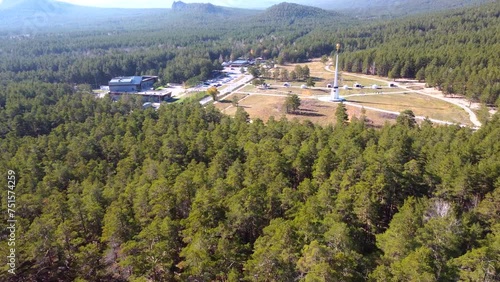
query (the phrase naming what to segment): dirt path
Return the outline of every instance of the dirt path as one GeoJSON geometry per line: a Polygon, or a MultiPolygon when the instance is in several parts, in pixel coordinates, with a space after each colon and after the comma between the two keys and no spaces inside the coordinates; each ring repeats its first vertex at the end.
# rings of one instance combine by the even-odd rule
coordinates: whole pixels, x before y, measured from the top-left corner
{"type": "MultiPolygon", "coordinates": [[[[470,120],[476,127],[480,127],[482,125],[477,116],[468,105],[470,104],[466,99],[462,98],[454,98],[444,97],[442,92],[436,90],[430,89],[424,89],[423,91],[410,89],[410,86],[398,84],[398,86],[405,89],[409,92],[415,93],[432,97],[455,105],[461,108],[467,112],[470,120]]],[[[389,81],[372,76],[364,75],[353,73],[349,73],[345,72],[351,76],[373,80],[382,82],[386,83],[389,81]]],[[[326,65],[324,69],[330,72],[335,72],[330,69],[330,65],[326,65]]],[[[383,112],[388,112],[393,113],[393,112],[377,109],[383,112]]],[[[473,103],[471,106],[477,107],[479,106],[473,103]]],[[[348,103],[353,106],[358,104],[348,103]]],[[[454,123],[446,122],[445,123],[453,124],[454,123]]],[[[443,123],[443,121],[439,121],[435,121],[443,123]]],[[[376,108],[371,109],[375,110],[376,108]]]]}

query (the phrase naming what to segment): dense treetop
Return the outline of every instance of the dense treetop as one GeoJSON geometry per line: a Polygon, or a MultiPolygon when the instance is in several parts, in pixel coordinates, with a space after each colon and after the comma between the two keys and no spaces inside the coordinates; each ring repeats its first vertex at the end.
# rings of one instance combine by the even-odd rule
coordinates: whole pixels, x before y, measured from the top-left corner
{"type": "MultiPolygon", "coordinates": [[[[1,167],[17,171],[17,196],[19,279],[77,279],[81,281],[208,280],[290,281],[294,280],[347,281],[398,281],[407,279],[437,281],[476,280],[480,277],[489,281],[498,280],[500,272],[499,186],[500,182],[500,119],[498,115],[476,132],[456,126],[433,127],[429,121],[417,126],[410,111],[395,123],[376,130],[366,127],[362,119],[339,122],[333,126],[321,127],[311,123],[272,119],[266,124],[259,120],[248,123],[248,116],[241,107],[234,118],[223,115],[213,107],[203,108],[197,103],[171,105],[155,110],[142,110],[139,101],[96,99],[91,95],[62,84],[21,83],[0,91],[1,167]]],[[[7,256],[6,240],[2,239],[1,256],[7,256]]]]}

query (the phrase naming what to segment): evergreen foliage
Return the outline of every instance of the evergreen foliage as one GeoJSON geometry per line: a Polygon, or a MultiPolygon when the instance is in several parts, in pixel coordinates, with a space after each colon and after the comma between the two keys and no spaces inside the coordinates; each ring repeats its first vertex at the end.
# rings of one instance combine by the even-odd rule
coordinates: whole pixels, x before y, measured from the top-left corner
{"type": "Polygon", "coordinates": [[[301,101],[297,94],[289,94],[285,100],[284,106],[286,110],[286,113],[292,113],[296,112],[299,108],[301,103],[301,101]]]}
{"type": "MultiPolygon", "coordinates": [[[[499,279],[498,217],[500,172],[500,151],[498,145],[500,119],[497,115],[476,132],[455,126],[434,127],[428,122],[421,125],[400,122],[376,130],[367,128],[360,119],[338,127],[321,127],[311,123],[272,119],[266,124],[259,120],[248,123],[248,115],[240,107],[235,118],[226,117],[212,107],[203,108],[197,103],[172,104],[155,111],[142,108],[135,100],[112,101],[100,99],[62,84],[43,84],[17,83],[0,92],[4,105],[0,112],[1,142],[0,166],[17,171],[17,196],[19,280],[78,280],[106,281],[147,279],[156,281],[187,280],[277,280],[374,281],[407,280],[451,281],[484,277],[492,281],[499,279]]],[[[0,249],[5,257],[8,248],[4,239],[0,249]]],[[[8,279],[4,271],[1,280],[8,279]]]]}

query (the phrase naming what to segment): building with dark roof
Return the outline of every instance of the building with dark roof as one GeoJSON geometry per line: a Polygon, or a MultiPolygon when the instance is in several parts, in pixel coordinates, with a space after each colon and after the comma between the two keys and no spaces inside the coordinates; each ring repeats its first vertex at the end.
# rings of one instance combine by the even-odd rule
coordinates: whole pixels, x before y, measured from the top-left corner
{"type": "Polygon", "coordinates": [[[230,66],[233,67],[245,67],[249,65],[251,63],[247,60],[239,59],[237,60],[236,60],[230,63],[230,66]]]}
{"type": "Polygon", "coordinates": [[[128,77],[118,77],[114,78],[109,81],[109,91],[112,93],[119,93],[126,92],[124,93],[133,92],[140,92],[152,89],[155,82],[159,80],[157,76],[130,76],[128,77]]]}

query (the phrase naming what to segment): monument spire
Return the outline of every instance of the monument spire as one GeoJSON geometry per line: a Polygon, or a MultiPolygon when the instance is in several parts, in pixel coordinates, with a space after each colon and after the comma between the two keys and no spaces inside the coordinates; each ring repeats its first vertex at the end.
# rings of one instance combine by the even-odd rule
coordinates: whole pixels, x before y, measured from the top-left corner
{"type": "Polygon", "coordinates": [[[339,101],[341,100],[339,96],[338,76],[338,57],[340,48],[340,44],[338,42],[336,45],[336,56],[335,71],[335,75],[333,88],[331,92],[331,100],[334,101],[339,101]]]}

